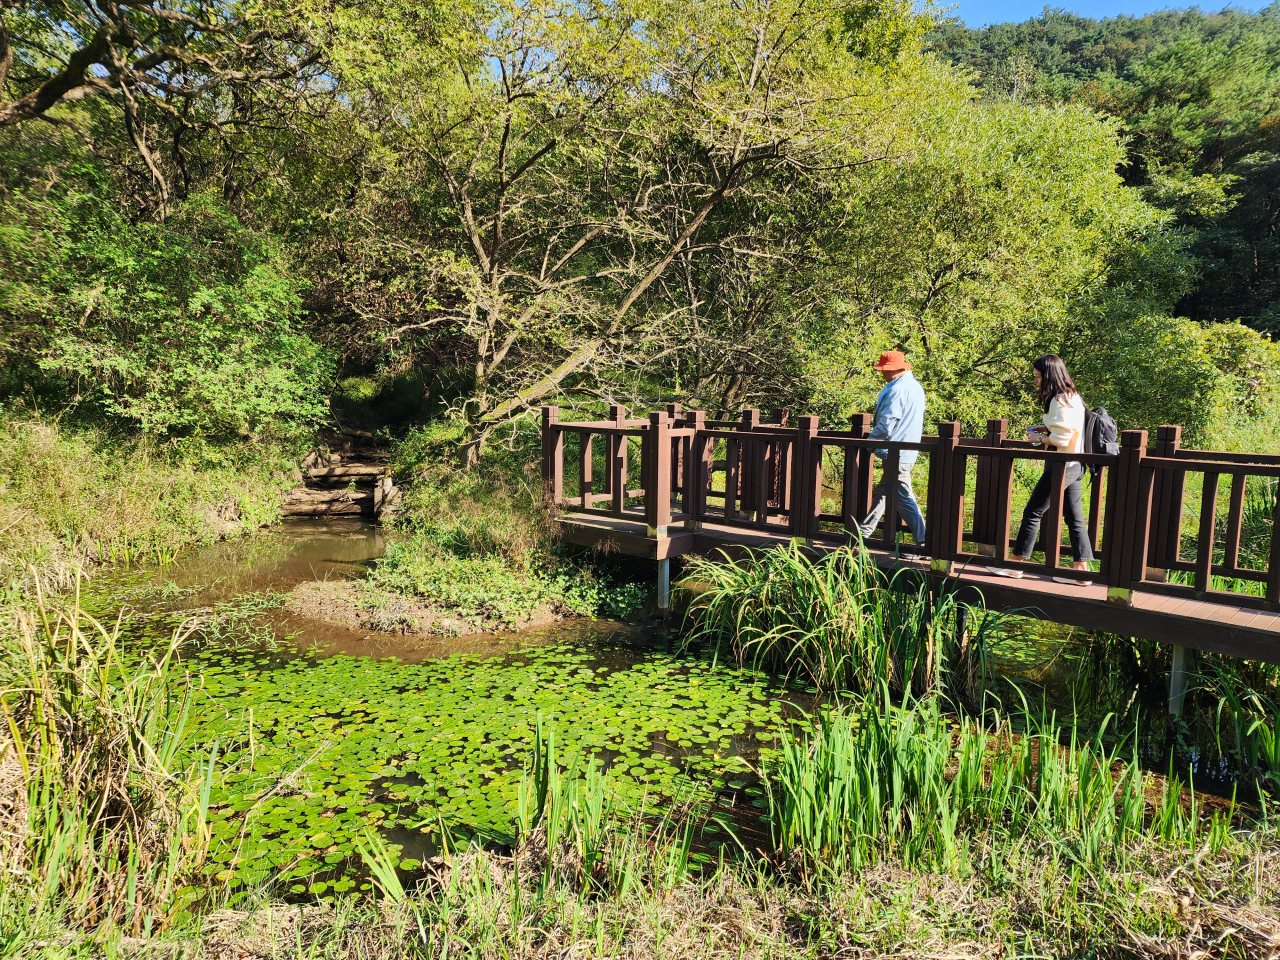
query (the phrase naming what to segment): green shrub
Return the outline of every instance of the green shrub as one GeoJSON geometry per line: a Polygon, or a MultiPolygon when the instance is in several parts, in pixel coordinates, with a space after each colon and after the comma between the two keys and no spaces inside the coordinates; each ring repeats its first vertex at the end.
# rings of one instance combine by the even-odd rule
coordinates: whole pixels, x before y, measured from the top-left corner
{"type": "Polygon", "coordinates": [[[642,606],[647,592],[637,584],[618,584],[598,578],[593,569],[544,556],[541,563],[521,563],[497,553],[452,554],[421,533],[390,544],[368,581],[374,587],[414,596],[478,625],[515,625],[531,618],[542,608],[564,614],[594,617],[626,618],[635,615],[642,606]]]}
{"type": "MultiPolygon", "coordinates": [[[[59,183],[59,191],[17,190],[7,199],[8,229],[0,232],[0,259],[11,266],[0,283],[0,314],[8,314],[13,335],[0,339],[0,363],[18,359],[43,371],[46,391],[58,386],[71,404],[155,436],[208,436],[219,440],[304,434],[325,416],[334,363],[328,352],[300,328],[303,286],[281,243],[240,223],[218,200],[200,194],[183,201],[162,221],[135,220],[99,192],[59,183]]],[[[3,387],[25,391],[34,381],[26,375],[3,387]]]]}

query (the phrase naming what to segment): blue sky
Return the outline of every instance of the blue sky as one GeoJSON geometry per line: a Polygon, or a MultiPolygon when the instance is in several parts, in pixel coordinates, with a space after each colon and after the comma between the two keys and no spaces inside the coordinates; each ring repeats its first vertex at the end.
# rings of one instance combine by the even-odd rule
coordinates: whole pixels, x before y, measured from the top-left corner
{"type": "MultiPolygon", "coordinates": [[[[1045,5],[1044,0],[961,0],[952,12],[957,15],[970,27],[979,27],[992,23],[1025,20],[1039,15],[1045,5]]],[[[1140,15],[1172,6],[1191,6],[1196,4],[1173,4],[1148,0],[1060,0],[1052,5],[1082,16],[1101,18],[1123,14],[1140,15]]],[[[1248,10],[1259,10],[1270,1],[1259,2],[1254,1],[1230,4],[1248,10]]],[[[1215,11],[1228,4],[1224,0],[1218,2],[1197,4],[1203,9],[1215,11]]],[[[945,0],[940,0],[939,6],[945,7],[951,5],[945,0]]]]}

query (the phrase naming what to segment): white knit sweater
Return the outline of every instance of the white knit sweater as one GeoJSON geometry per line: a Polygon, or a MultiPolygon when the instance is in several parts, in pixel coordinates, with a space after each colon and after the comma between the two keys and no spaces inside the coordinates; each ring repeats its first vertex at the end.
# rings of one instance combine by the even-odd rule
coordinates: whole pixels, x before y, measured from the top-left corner
{"type": "Polygon", "coordinates": [[[1052,399],[1043,419],[1044,425],[1050,429],[1047,442],[1053,445],[1058,452],[1083,453],[1083,437],[1085,414],[1085,406],[1079,394],[1058,395],[1052,399]]]}

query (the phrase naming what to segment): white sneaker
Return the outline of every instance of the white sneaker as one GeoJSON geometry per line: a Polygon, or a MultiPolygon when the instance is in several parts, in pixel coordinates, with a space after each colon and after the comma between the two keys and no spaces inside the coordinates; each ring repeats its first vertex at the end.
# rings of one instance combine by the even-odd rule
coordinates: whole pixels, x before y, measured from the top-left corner
{"type": "Polygon", "coordinates": [[[903,553],[899,556],[901,560],[912,561],[918,561],[928,559],[928,558],[922,555],[911,553],[903,553]]]}
{"type": "Polygon", "coordinates": [[[999,576],[1016,579],[1021,579],[1025,576],[1021,570],[992,566],[987,566],[987,570],[991,573],[999,576]]]}

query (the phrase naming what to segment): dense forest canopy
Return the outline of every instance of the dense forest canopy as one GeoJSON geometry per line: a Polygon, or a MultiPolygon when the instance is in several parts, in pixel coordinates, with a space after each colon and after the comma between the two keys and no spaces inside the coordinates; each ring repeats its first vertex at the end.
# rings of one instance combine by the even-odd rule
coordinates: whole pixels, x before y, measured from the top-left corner
{"type": "Polygon", "coordinates": [[[1121,170],[1127,184],[1142,188],[1146,200],[1176,216],[1176,228],[1192,240],[1189,250],[1199,265],[1200,276],[1176,309],[1197,320],[1241,319],[1257,329],[1272,331],[1280,327],[1280,252],[1276,231],[1280,221],[1280,3],[1253,14],[1230,8],[1207,14],[1197,9],[1161,11],[1139,18],[1124,16],[1094,21],[1047,7],[1039,19],[972,30],[953,20],[932,31],[925,45],[961,68],[974,72],[987,96],[1016,102],[1077,103],[1120,120],[1128,148],[1121,170]]]}
{"type": "Polygon", "coordinates": [[[1026,414],[1030,359],[1051,349],[1067,357],[1091,402],[1108,404],[1127,427],[1179,421],[1199,433],[1265,404],[1277,311],[1275,225],[1280,7],[1259,14],[1179,12],[1095,22],[1058,14],[977,32],[935,21],[904,0],[830,6],[803,0],[656,0],[278,3],[274,0],[119,0],[115,2],[10,2],[0,6],[0,389],[9,399],[190,445],[302,434],[342,413],[342,398],[356,388],[415,394],[390,420],[429,416],[450,425],[464,458],[542,403],[694,403],[717,413],[786,404],[837,419],[868,405],[878,386],[868,364],[883,348],[906,348],[931,396],[930,419],[1026,414]]]}

